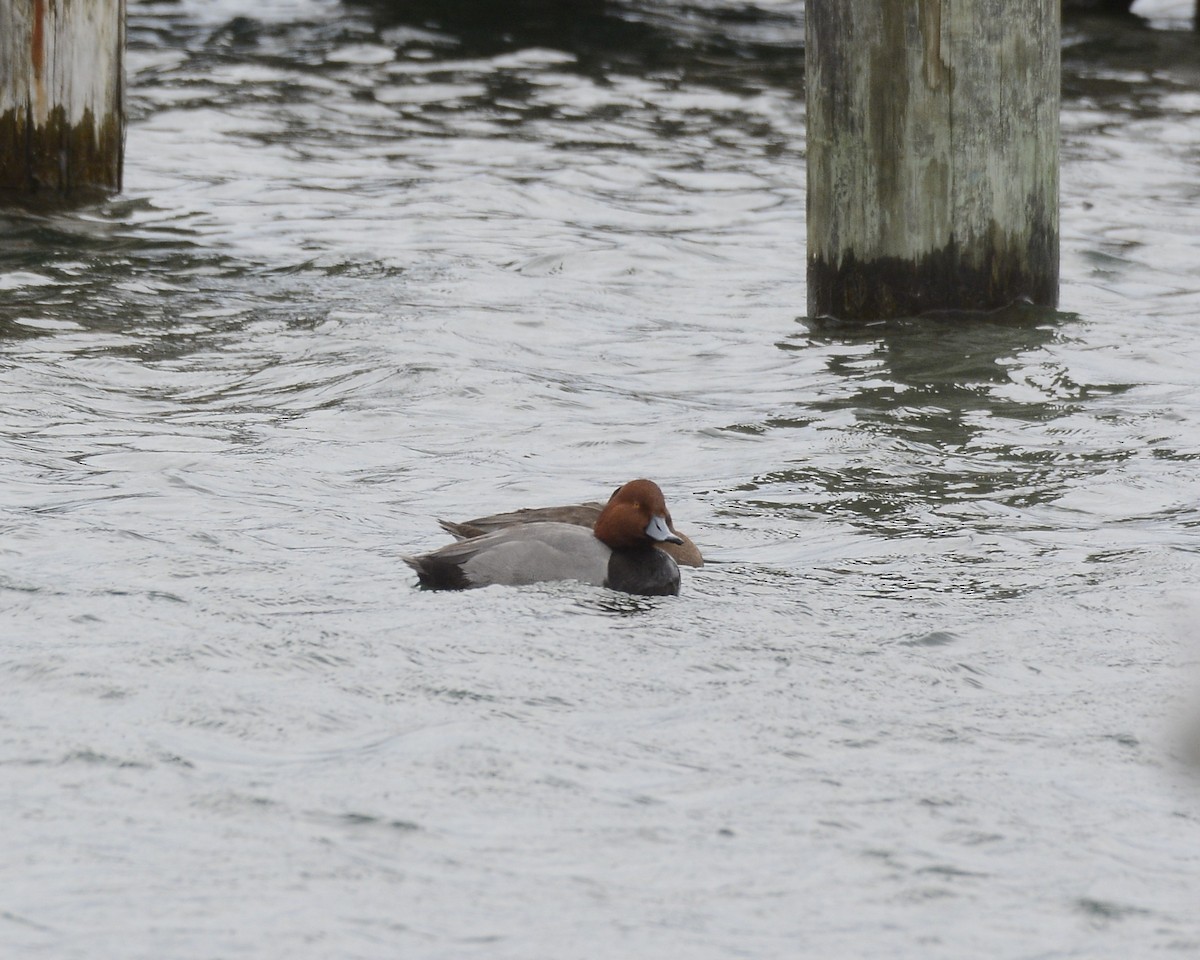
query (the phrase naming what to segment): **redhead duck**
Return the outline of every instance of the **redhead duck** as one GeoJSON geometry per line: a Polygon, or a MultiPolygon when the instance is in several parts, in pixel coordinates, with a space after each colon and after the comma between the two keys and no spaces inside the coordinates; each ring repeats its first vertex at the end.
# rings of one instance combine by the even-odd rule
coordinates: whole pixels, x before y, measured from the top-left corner
{"type": "MultiPolygon", "coordinates": [[[[474,538],[506,528],[532,523],[549,522],[564,523],[590,528],[594,526],[605,506],[603,502],[595,501],[559,507],[525,508],[514,511],[481,517],[461,522],[438,520],[439,525],[458,540],[474,538]]],[[[669,555],[680,565],[699,567],[704,566],[704,559],[696,544],[686,535],[676,529],[668,516],[668,524],[672,532],[681,542],[667,541],[656,542],[655,546],[669,555]]]]}
{"type": "Polygon", "coordinates": [[[466,589],[494,584],[517,585],[569,579],[641,595],[678,595],[680,583],[679,568],[670,556],[655,548],[658,544],[683,542],[672,532],[670,515],[660,488],[651,480],[639,479],[620,486],[601,510],[590,531],[577,523],[540,520],[507,526],[453,543],[431,553],[404,559],[417,572],[420,586],[426,589],[466,589]]]}

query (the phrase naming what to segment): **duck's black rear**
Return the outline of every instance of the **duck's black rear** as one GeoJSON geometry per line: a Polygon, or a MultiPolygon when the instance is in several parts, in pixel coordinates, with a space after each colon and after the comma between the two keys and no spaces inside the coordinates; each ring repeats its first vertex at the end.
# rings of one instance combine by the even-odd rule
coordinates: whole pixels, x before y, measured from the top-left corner
{"type": "Polygon", "coordinates": [[[420,588],[430,590],[460,590],[469,588],[471,585],[462,569],[458,558],[452,559],[433,553],[420,556],[403,558],[405,562],[417,572],[420,588]]]}

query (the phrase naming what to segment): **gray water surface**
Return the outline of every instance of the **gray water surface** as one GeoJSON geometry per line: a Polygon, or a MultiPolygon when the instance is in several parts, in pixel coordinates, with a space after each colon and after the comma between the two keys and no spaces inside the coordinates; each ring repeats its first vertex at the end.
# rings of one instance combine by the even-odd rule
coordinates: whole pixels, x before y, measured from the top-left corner
{"type": "Polygon", "coordinates": [[[330,0],[131,2],[126,192],[108,203],[68,214],[0,213],[0,626],[1,956],[29,958],[713,958],[1121,958],[1200,955],[1200,787],[1189,772],[1200,734],[1196,639],[1200,596],[1200,48],[1188,2],[1141,2],[1138,22],[1071,21],[1064,30],[1062,310],[1013,310],[970,322],[908,321],[852,333],[805,323],[802,3],[509,3],[497,19],[471,3],[344,4],[330,0]],[[453,594],[419,593],[401,556],[446,542],[434,519],[596,498],[633,476],[652,476],[713,564],[685,574],[680,598],[643,600],[569,583],[453,594]]]}

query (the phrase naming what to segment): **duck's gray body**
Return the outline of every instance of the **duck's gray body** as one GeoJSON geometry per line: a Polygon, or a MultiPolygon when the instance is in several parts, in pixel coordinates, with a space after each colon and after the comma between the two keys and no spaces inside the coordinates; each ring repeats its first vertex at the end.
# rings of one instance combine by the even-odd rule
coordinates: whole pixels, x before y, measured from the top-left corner
{"type": "Polygon", "coordinates": [[[496,584],[514,586],[568,579],[643,595],[677,595],[681,578],[675,561],[652,546],[630,550],[612,550],[585,527],[561,522],[525,522],[448,545],[431,553],[404,559],[417,571],[421,586],[427,589],[465,589],[496,584]]]}

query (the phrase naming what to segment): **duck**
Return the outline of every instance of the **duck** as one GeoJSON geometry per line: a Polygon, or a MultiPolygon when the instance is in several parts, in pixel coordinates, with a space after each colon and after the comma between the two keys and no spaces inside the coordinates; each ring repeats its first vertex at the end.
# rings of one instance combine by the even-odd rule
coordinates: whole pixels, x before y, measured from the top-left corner
{"type": "MultiPolygon", "coordinates": [[[[474,538],[506,528],[532,523],[547,522],[565,523],[590,528],[594,526],[605,506],[600,500],[568,505],[520,509],[457,522],[438,519],[439,526],[458,540],[474,538]]],[[[654,546],[670,555],[679,566],[703,567],[705,562],[702,553],[691,538],[677,529],[667,515],[671,533],[681,541],[657,541],[654,546]]]]}
{"type": "Polygon", "coordinates": [[[529,519],[519,510],[520,521],[490,529],[470,521],[459,526],[483,531],[429,553],[403,558],[417,573],[419,587],[429,590],[461,590],[499,584],[512,586],[564,580],[573,580],[633,594],[651,596],[678,595],[681,577],[676,561],[658,546],[665,544],[681,545],[684,539],[675,533],[661,488],[653,481],[642,478],[621,485],[599,511],[590,529],[582,523],[545,519],[529,519]]]}

